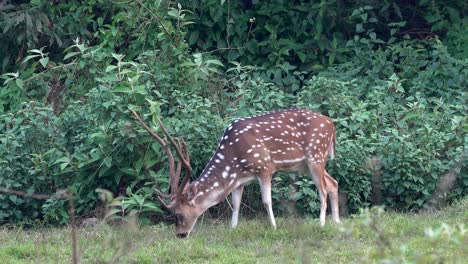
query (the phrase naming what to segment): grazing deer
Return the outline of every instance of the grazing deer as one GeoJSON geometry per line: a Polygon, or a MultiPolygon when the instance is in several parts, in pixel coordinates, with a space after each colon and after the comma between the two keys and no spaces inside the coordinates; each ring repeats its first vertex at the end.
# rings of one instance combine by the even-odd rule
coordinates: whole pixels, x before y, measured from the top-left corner
{"type": "Polygon", "coordinates": [[[233,209],[231,228],[237,227],[242,194],[245,185],[255,180],[259,181],[262,199],[267,211],[271,225],[276,229],[276,224],[272,209],[271,186],[272,174],[277,171],[291,171],[308,174],[313,180],[318,190],[321,204],[320,211],[320,224],[324,226],[327,203],[327,196],[330,192],[332,211],[332,216],[335,222],[339,222],[338,195],[338,183],[325,170],[327,155],[334,159],[336,142],[334,125],[329,117],[304,109],[290,109],[237,120],[231,123],[225,131],[217,149],[198,179],[189,184],[189,180],[192,170],[186,144],[182,141],[175,141],[169,134],[158,118],[158,121],[165,135],[175,147],[179,157],[177,167],[168,144],[145,124],[136,112],[132,111],[139,122],[163,147],[167,154],[169,163],[171,194],[167,195],[156,189],[162,203],[174,212],[176,220],[176,236],[183,238],[188,236],[192,230],[199,216],[209,208],[221,202],[231,193],[233,209]],[[178,185],[182,164],[186,169],[186,173],[179,187],[178,185]],[[171,200],[170,204],[164,203],[163,198],[171,200]]]}

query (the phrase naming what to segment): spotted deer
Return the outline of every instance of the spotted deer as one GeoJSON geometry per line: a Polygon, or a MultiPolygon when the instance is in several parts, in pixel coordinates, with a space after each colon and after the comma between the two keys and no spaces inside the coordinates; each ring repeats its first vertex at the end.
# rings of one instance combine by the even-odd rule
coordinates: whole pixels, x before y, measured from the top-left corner
{"type": "Polygon", "coordinates": [[[199,178],[190,183],[189,180],[192,170],[186,144],[182,141],[177,141],[172,138],[158,119],[161,129],[174,147],[180,157],[176,166],[168,143],[151,130],[134,111],[133,114],[142,126],[162,145],[167,154],[169,163],[171,194],[165,194],[160,191],[156,190],[162,203],[174,213],[176,221],[176,235],[182,238],[187,237],[192,230],[199,216],[209,208],[224,200],[232,192],[232,205],[233,209],[231,227],[235,228],[238,223],[239,212],[244,186],[255,180],[259,182],[263,204],[266,208],[271,225],[276,230],[276,224],[272,208],[271,183],[273,173],[279,171],[288,171],[308,174],[312,179],[318,190],[320,201],[320,224],[324,226],[327,204],[327,195],[330,194],[332,216],[335,222],[339,222],[338,195],[338,182],[330,176],[325,169],[327,157],[334,158],[336,141],[334,125],[329,117],[304,109],[290,109],[236,120],[227,127],[214,154],[202,172],[199,178]],[[178,184],[183,164],[186,172],[180,186],[178,184]],[[163,199],[171,199],[170,203],[166,204],[163,199]]]}

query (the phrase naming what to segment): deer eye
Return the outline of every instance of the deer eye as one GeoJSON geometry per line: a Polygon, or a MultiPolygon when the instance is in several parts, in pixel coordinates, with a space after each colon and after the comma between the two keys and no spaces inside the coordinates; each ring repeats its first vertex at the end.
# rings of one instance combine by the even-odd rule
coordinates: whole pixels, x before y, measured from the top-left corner
{"type": "Polygon", "coordinates": [[[175,214],[176,221],[176,225],[180,226],[178,225],[180,225],[184,226],[185,224],[183,215],[177,214],[176,216],[175,214]]]}

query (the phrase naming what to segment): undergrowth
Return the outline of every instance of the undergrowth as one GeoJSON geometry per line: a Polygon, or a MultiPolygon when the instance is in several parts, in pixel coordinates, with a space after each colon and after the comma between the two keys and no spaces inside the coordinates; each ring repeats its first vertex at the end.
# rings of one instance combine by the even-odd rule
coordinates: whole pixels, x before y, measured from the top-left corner
{"type": "MultiPolygon", "coordinates": [[[[226,220],[215,224],[207,220],[199,224],[192,235],[187,239],[183,240],[176,238],[172,226],[162,225],[137,227],[135,220],[121,226],[100,225],[92,228],[80,228],[79,233],[79,257],[82,263],[463,263],[468,257],[466,228],[463,224],[468,218],[468,199],[464,198],[454,205],[445,209],[403,214],[384,210],[378,207],[366,210],[347,219],[340,225],[328,224],[324,227],[320,227],[317,219],[299,218],[279,218],[277,231],[270,228],[267,219],[260,216],[256,219],[250,220],[241,219],[239,227],[234,230],[230,229],[226,220]]],[[[3,263],[65,263],[71,261],[70,230],[65,228],[23,229],[19,227],[5,227],[0,228],[0,257],[3,263]]]]}

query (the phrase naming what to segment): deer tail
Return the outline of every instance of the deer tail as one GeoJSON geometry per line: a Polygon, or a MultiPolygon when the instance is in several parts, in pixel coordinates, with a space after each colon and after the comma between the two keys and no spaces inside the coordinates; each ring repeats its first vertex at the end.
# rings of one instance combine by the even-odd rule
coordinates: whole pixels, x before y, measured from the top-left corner
{"type": "Polygon", "coordinates": [[[332,136],[331,143],[329,147],[328,152],[330,159],[334,159],[335,158],[336,148],[336,137],[335,130],[333,130],[332,136]]]}

